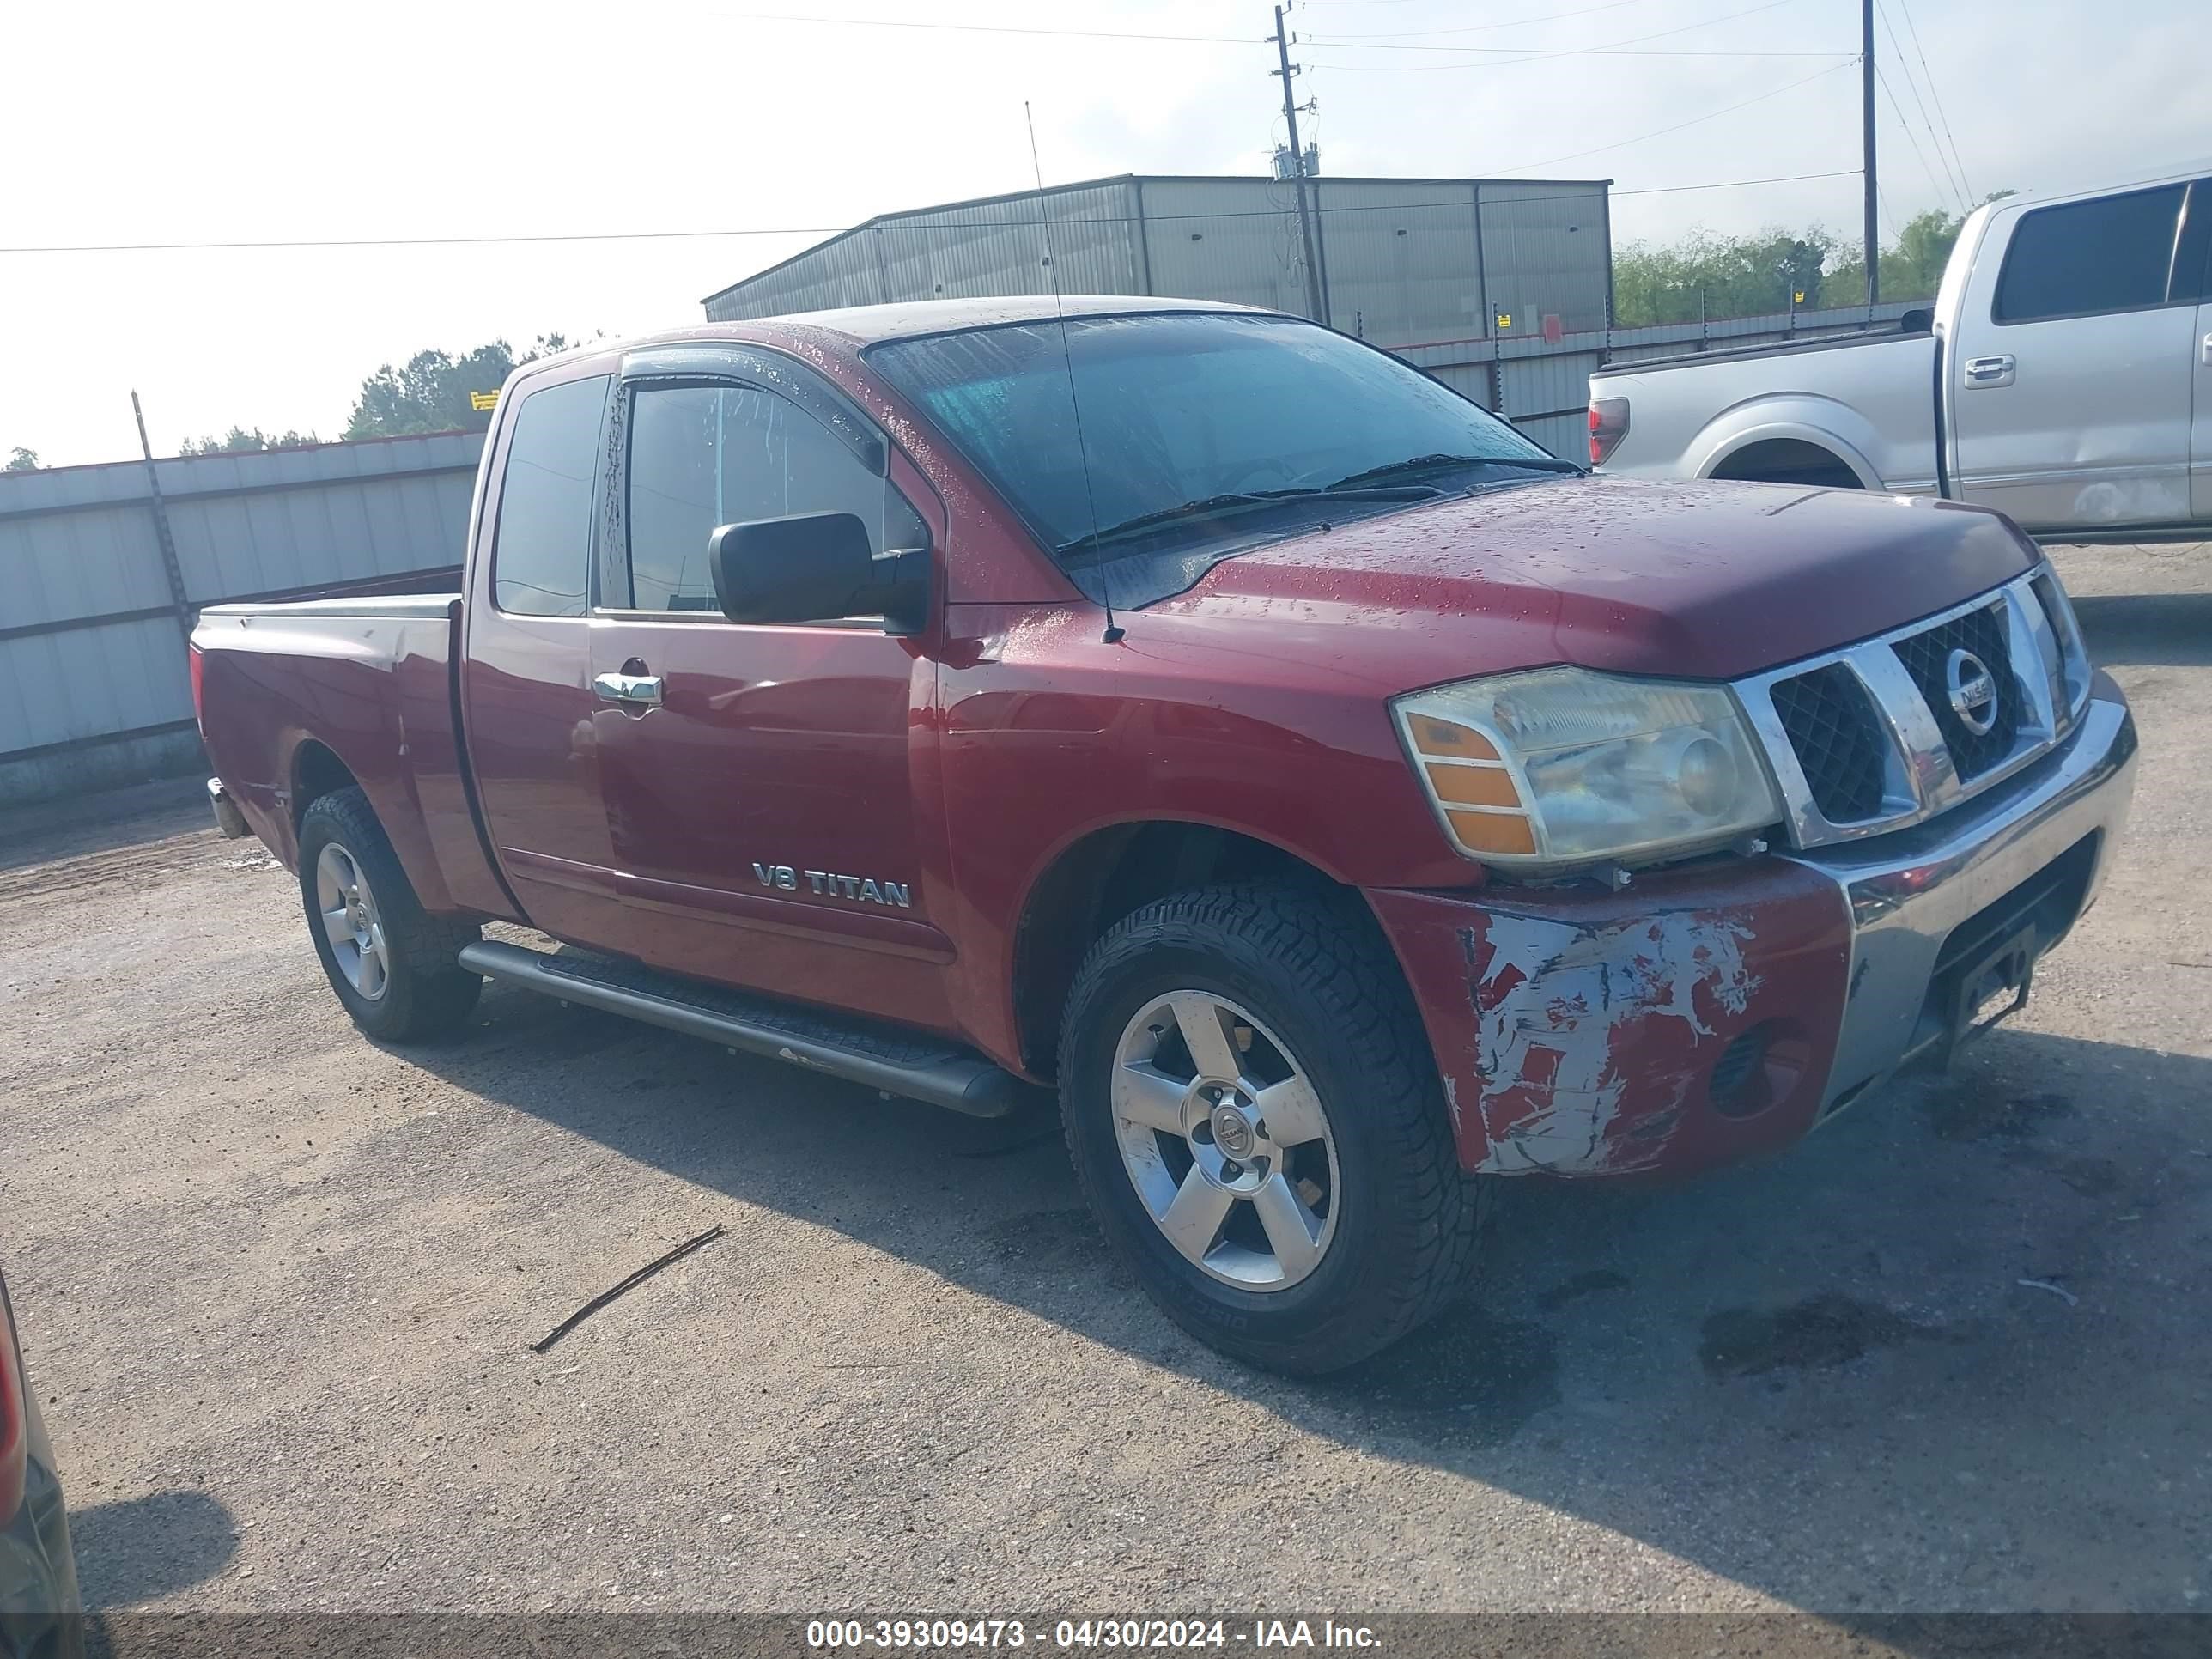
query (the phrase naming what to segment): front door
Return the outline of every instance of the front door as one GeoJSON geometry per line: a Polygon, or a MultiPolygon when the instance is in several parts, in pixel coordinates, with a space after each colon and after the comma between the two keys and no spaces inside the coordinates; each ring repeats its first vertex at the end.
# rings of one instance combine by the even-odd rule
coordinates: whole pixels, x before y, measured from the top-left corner
{"type": "Polygon", "coordinates": [[[502,874],[526,916],[538,927],[565,939],[599,944],[619,917],[593,731],[589,605],[595,490],[613,375],[609,363],[581,374],[574,365],[523,380],[508,394],[516,404],[503,421],[490,468],[499,492],[483,501],[467,602],[460,684],[466,750],[483,818],[502,874]]]}
{"type": "MultiPolygon", "coordinates": [[[[729,984],[853,1007],[921,1024],[950,1026],[943,981],[952,949],[933,912],[943,886],[925,868],[926,824],[934,665],[915,641],[886,635],[880,617],[780,626],[732,623],[719,611],[707,562],[708,539],[717,526],[823,510],[854,511],[869,525],[876,551],[931,544],[927,523],[889,475],[892,447],[830,389],[777,368],[781,391],[757,380],[702,374],[696,348],[683,374],[653,374],[650,353],[634,358],[617,404],[623,471],[592,629],[596,746],[612,851],[631,921],[623,949],[655,965],[729,984]]],[[[933,518],[937,503],[912,479],[933,518]]]]}
{"type": "Polygon", "coordinates": [[[2187,299],[2172,291],[2175,244],[2188,187],[2179,184],[2021,211],[1995,278],[1983,272],[1970,283],[1947,368],[1960,492],[1965,500],[2003,510],[2030,531],[2185,522],[2191,515],[2191,368],[2197,343],[2193,276],[2187,299]]]}

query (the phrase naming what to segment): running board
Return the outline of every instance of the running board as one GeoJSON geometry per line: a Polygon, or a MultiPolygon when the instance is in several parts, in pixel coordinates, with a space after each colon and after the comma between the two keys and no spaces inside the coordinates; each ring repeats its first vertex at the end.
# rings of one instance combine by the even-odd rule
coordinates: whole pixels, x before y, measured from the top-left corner
{"type": "Polygon", "coordinates": [[[1043,1092],[975,1053],[922,1034],[780,1003],[647,969],[639,964],[565,950],[556,955],[495,941],[480,941],[462,949],[459,965],[490,979],[518,984],[568,1002],[586,1006],[975,1117],[1003,1118],[1037,1098],[1043,1092]]]}

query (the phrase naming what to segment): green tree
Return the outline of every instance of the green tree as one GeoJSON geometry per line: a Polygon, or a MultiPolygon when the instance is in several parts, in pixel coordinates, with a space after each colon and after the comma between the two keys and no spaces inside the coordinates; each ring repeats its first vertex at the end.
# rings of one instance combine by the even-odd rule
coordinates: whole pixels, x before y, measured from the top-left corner
{"type": "MultiPolygon", "coordinates": [[[[1880,268],[1880,292],[1883,301],[1931,299],[1939,289],[1942,276],[1965,221],[1964,216],[1952,216],[1939,207],[1917,215],[1900,228],[1895,246],[1881,250],[1880,268]]],[[[1836,304],[1847,305],[1863,301],[1865,264],[1855,244],[1843,250],[1844,256],[1828,275],[1828,289],[1836,304]]],[[[2007,188],[1984,198],[1984,204],[1999,201],[2017,193],[2007,188]]]]}
{"type": "Polygon", "coordinates": [[[1615,321],[1622,326],[1698,321],[1701,315],[1715,319],[1788,311],[1793,293],[1803,293],[1806,309],[1822,304],[1824,267],[1838,246],[1832,234],[1815,226],[1798,234],[1773,228],[1754,236],[1728,237],[1698,230],[1679,243],[1658,246],[1636,242],[1620,252],[1614,258],[1615,321]]]}
{"type": "Polygon", "coordinates": [[[9,459],[3,465],[0,465],[0,471],[18,472],[41,470],[42,464],[36,452],[25,447],[18,446],[14,447],[9,459]]]}
{"type": "Polygon", "coordinates": [[[179,454],[187,457],[231,453],[256,452],[295,448],[322,442],[315,434],[289,429],[281,435],[267,434],[257,428],[250,429],[234,425],[223,436],[184,441],[179,448],[179,454]]]}
{"type": "MultiPolygon", "coordinates": [[[[1794,307],[1807,310],[1860,303],[1864,295],[1864,266],[1859,247],[1814,226],[1799,234],[1772,228],[1753,236],[1727,237],[1698,231],[1668,245],[1630,244],[1614,258],[1615,322],[1622,327],[1784,313],[1794,307]]],[[[1895,246],[1881,250],[1881,290],[1884,301],[1932,298],[1965,220],[1933,208],[1911,219],[1899,231],[1895,246]]],[[[1993,202],[2016,193],[2005,189],[1984,199],[1993,202]]]]}
{"type": "Polygon", "coordinates": [[[556,333],[539,337],[532,349],[517,356],[507,341],[500,338],[459,356],[436,349],[419,352],[402,365],[385,364],[364,380],[343,434],[352,439],[466,429],[482,431],[489,427],[492,413],[472,407],[471,393],[495,392],[515,367],[568,349],[567,337],[556,333]]]}

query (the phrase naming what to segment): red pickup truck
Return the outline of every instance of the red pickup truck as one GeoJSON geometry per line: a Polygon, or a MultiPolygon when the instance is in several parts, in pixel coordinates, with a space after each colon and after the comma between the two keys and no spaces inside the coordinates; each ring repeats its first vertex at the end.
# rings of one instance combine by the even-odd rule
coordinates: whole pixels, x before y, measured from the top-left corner
{"type": "Polygon", "coordinates": [[[1403,1334],[1462,1289],[1487,1176],[1675,1176],[1792,1142],[1915,1058],[1942,1054],[2024,1000],[2035,963],[2092,900],[2130,797],[2136,739],[2121,692],[2091,666],[2057,577],[2009,521],[1985,509],[1813,488],[1593,478],[1400,360],[1297,319],[1213,304],[1014,299],[904,304],[690,330],[530,364],[507,384],[479,477],[463,594],[208,609],[192,655],[218,818],[297,869],[309,931],[338,1000],[369,1036],[406,1042],[460,1026],[489,976],[983,1116],[1057,1095],[1075,1168],[1105,1232],[1174,1318],[1231,1354],[1291,1370],[1341,1367],[1403,1334]],[[486,921],[528,924],[557,949],[481,938],[486,921]]]}

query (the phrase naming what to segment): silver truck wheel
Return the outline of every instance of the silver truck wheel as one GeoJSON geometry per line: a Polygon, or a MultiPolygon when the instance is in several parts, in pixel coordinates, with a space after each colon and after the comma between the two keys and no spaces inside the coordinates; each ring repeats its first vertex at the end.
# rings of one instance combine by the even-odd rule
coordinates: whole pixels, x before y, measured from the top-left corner
{"type": "Polygon", "coordinates": [[[380,1041],[404,1042],[446,1036],[465,1025],[483,989],[482,977],[459,966],[459,951],[481,936],[480,924],[467,914],[427,914],[362,791],[356,785],[313,799],[301,815],[298,832],[297,873],[303,912],[320,963],[339,1001],[362,1031],[380,1041]]]}
{"type": "Polygon", "coordinates": [[[1057,1055],[1064,1129],[1076,1177],[1105,1238],[1170,1319],[1226,1354],[1271,1369],[1312,1376],[1352,1365],[1414,1328],[1462,1291],[1480,1229],[1482,1188],[1462,1175],[1449,1112],[1426,1036],[1397,964],[1364,905],[1324,887],[1255,883],[1194,887],[1143,905],[1109,927],[1088,951],[1067,993],[1057,1055]]]}
{"type": "Polygon", "coordinates": [[[1109,1096],[1124,1169],[1155,1225],[1180,1254],[1211,1278],[1246,1291],[1279,1291],[1298,1284],[1319,1267],[1334,1238],[1340,1178],[1335,1140],[1317,1091],[1285,1046],[1244,1007],[1215,993],[1181,989],[1152,1000],[1127,1023],[1116,1046],[1109,1096]]]}
{"type": "Polygon", "coordinates": [[[356,860],[346,848],[334,841],[323,848],[315,865],[318,907],[334,962],[352,988],[367,1002],[381,1000],[390,983],[390,959],[374,896],[356,860]]]}

